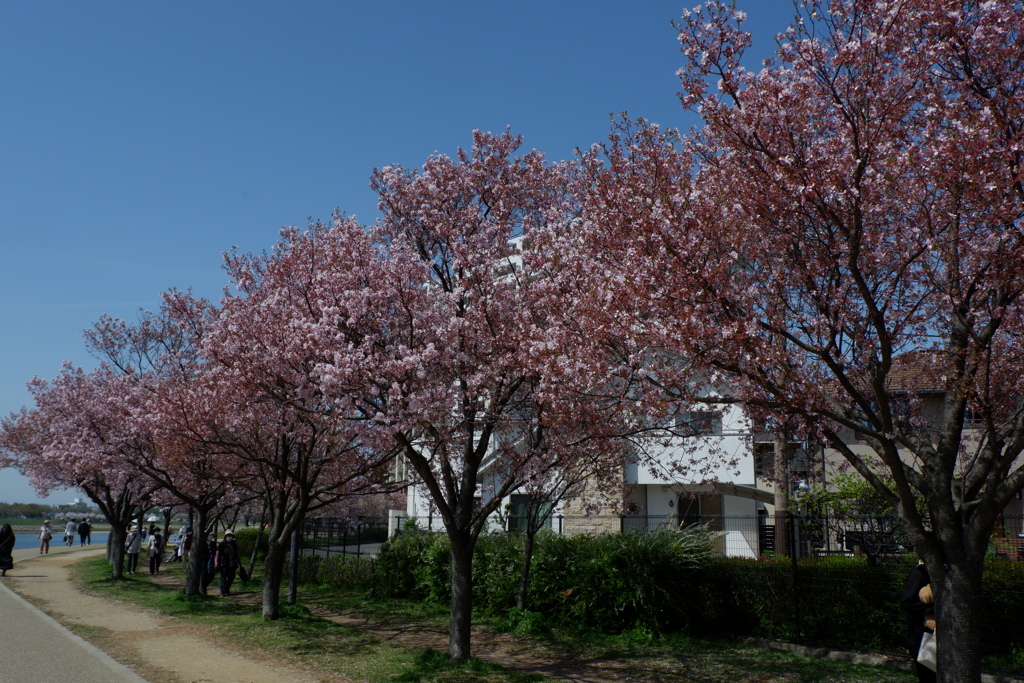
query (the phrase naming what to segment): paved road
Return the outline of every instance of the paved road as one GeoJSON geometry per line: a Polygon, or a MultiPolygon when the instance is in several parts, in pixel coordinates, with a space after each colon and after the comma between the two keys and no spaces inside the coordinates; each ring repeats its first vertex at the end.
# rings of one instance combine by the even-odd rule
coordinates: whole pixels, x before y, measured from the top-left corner
{"type": "MultiPolygon", "coordinates": [[[[0,579],[0,639],[3,651],[0,667],[0,683],[147,683],[143,679],[64,627],[16,594],[4,584],[7,579],[0,579]]],[[[19,560],[38,556],[38,549],[20,549],[14,551],[15,567],[7,575],[21,575],[19,560]]],[[[52,554],[77,550],[61,546],[50,550],[52,554]]]]}

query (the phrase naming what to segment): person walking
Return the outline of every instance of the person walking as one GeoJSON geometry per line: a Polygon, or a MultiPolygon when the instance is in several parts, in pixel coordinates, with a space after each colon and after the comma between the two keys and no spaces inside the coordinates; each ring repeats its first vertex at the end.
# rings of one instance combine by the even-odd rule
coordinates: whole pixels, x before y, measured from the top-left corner
{"type": "Polygon", "coordinates": [[[49,550],[50,542],[52,538],[52,528],[49,520],[44,520],[43,524],[40,529],[38,536],[40,540],[40,554],[48,554],[49,550]]]}
{"type": "Polygon", "coordinates": [[[163,549],[163,541],[161,533],[158,530],[150,534],[147,546],[147,554],[149,559],[150,571],[150,575],[154,575],[158,574],[162,557],[163,549]]]}
{"type": "Polygon", "coordinates": [[[83,519],[81,523],[78,526],[78,531],[80,538],[80,546],[84,546],[88,544],[87,541],[90,540],[91,532],[91,528],[88,519],[83,519]]]}
{"type": "Polygon", "coordinates": [[[126,554],[127,558],[126,569],[127,574],[135,574],[137,571],[138,560],[141,549],[142,539],[141,534],[137,526],[132,526],[129,531],[126,538],[125,545],[126,554]]]}
{"type": "Polygon", "coordinates": [[[906,645],[914,659],[914,665],[920,683],[934,683],[937,679],[936,672],[917,661],[922,639],[925,633],[934,633],[936,626],[934,600],[928,569],[922,560],[918,564],[906,578],[900,597],[900,605],[908,614],[906,645]]]}
{"type": "Polygon", "coordinates": [[[193,534],[190,528],[186,526],[183,538],[180,542],[183,549],[181,556],[183,562],[187,563],[191,549],[193,540],[193,534]]]}
{"type": "Polygon", "coordinates": [[[65,545],[69,547],[73,545],[74,538],[77,532],[77,524],[76,520],[72,519],[67,524],[65,529],[64,540],[65,545]]]}
{"type": "Polygon", "coordinates": [[[0,576],[6,576],[6,571],[13,568],[13,560],[12,553],[16,540],[13,530],[10,524],[4,524],[0,529],[0,576]]]}
{"type": "Polygon", "coordinates": [[[220,573],[220,597],[228,597],[238,567],[240,563],[238,547],[232,531],[227,531],[217,551],[215,567],[220,573]]]}

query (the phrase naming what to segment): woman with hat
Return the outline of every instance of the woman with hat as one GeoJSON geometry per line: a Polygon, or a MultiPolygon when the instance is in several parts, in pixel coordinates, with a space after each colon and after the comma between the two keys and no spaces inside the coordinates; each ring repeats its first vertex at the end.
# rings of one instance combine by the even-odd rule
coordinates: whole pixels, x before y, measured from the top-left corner
{"type": "Polygon", "coordinates": [[[158,574],[164,547],[162,536],[158,529],[149,536],[147,547],[147,554],[149,558],[150,570],[151,575],[158,574]]]}
{"type": "Polygon", "coordinates": [[[136,574],[138,562],[142,541],[142,537],[140,532],[138,526],[131,526],[125,541],[125,550],[127,558],[126,569],[127,574],[136,574]]]}
{"type": "Polygon", "coordinates": [[[234,538],[234,533],[230,530],[225,533],[224,539],[219,545],[216,555],[215,567],[220,573],[220,597],[226,597],[230,595],[230,589],[235,577],[236,571],[240,563],[238,546],[234,538]]]}
{"type": "Polygon", "coordinates": [[[40,554],[48,554],[50,546],[50,541],[52,537],[52,529],[50,520],[46,519],[40,529],[38,536],[40,540],[40,554]]]}

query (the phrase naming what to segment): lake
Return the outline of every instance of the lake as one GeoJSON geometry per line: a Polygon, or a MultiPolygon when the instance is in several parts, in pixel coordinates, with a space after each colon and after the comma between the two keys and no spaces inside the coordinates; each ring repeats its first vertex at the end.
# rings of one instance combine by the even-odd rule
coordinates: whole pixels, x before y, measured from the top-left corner
{"type": "MultiPolygon", "coordinates": [[[[16,541],[14,549],[39,547],[39,539],[37,533],[31,533],[27,534],[17,533],[15,535],[16,541]]],[[[91,547],[105,547],[107,542],[108,533],[93,533],[91,537],[91,547]]],[[[50,542],[51,548],[61,547],[63,544],[63,532],[58,533],[53,533],[53,537],[50,542]]],[[[79,544],[79,538],[76,534],[74,544],[77,548],[79,544]]]]}

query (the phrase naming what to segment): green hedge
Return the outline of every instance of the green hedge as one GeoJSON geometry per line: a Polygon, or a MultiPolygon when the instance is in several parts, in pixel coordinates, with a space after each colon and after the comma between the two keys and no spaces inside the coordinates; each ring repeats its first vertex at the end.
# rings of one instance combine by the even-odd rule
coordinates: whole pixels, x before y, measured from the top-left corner
{"type": "MultiPolygon", "coordinates": [[[[242,528],[235,531],[235,539],[239,549],[239,553],[243,560],[247,565],[250,558],[259,535],[259,530],[255,528],[242,528]]],[[[260,549],[257,560],[261,561],[265,558],[268,547],[267,534],[264,533],[260,542],[260,549]]]]}
{"type": "MultiPolygon", "coordinates": [[[[701,612],[699,599],[675,600],[675,596],[691,592],[702,583],[711,549],[710,536],[702,532],[684,533],[664,531],[587,537],[581,536],[567,537],[544,532],[537,537],[528,591],[529,610],[542,613],[550,624],[577,627],[582,624],[607,632],[638,628],[658,632],[686,630],[698,621],[701,612]]],[[[404,532],[384,546],[377,559],[375,586],[380,595],[439,602],[450,601],[450,557],[447,536],[422,532],[404,532]]],[[[513,534],[489,534],[480,536],[474,555],[474,600],[477,611],[493,614],[505,613],[515,606],[523,555],[523,539],[513,534]]]]}
{"type": "MultiPolygon", "coordinates": [[[[371,559],[340,555],[327,558],[320,556],[303,556],[299,558],[298,569],[298,580],[300,584],[311,584],[342,588],[347,590],[368,591],[373,587],[376,573],[376,563],[371,559]]],[[[288,575],[288,563],[286,562],[285,574],[288,575]]]]}
{"type": "MultiPolygon", "coordinates": [[[[734,638],[755,637],[841,649],[903,654],[906,617],[897,602],[904,578],[916,560],[908,557],[870,565],[861,557],[800,560],[795,566],[788,558],[756,560],[710,557],[710,535],[663,531],[594,536],[559,536],[546,531],[537,537],[529,586],[527,612],[515,610],[523,548],[522,536],[506,534],[482,534],[474,554],[474,600],[476,612],[506,617],[511,628],[534,630],[551,627],[617,633],[640,631],[657,634],[677,632],[734,638]]],[[[386,543],[375,560],[339,557],[303,559],[299,580],[368,591],[382,597],[400,597],[446,604],[450,599],[450,555],[446,535],[407,530],[386,543]]],[[[996,560],[987,564],[982,599],[985,617],[982,638],[987,657],[1014,662],[1013,653],[1024,650],[1024,630],[1018,617],[1024,604],[1024,563],[996,560]]]]}
{"type": "Polygon", "coordinates": [[[712,609],[709,617],[723,634],[736,637],[749,636],[846,649],[897,652],[902,645],[906,618],[897,601],[904,577],[913,565],[901,562],[870,567],[862,558],[842,558],[800,560],[795,567],[789,559],[762,559],[757,561],[717,557],[712,563],[711,580],[704,588],[712,596],[706,601],[712,609]]]}

